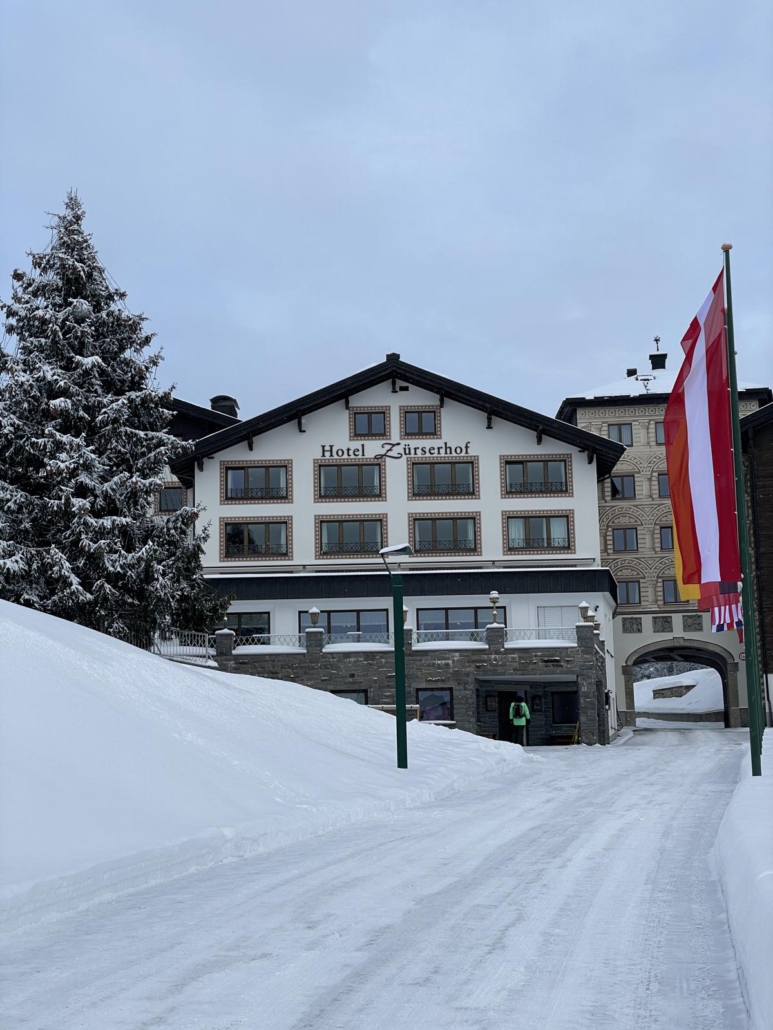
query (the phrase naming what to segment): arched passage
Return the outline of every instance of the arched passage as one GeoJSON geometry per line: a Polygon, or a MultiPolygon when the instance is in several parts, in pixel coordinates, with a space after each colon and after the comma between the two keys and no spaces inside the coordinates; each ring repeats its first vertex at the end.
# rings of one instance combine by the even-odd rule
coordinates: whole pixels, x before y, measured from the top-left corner
{"type": "Polygon", "coordinates": [[[648,663],[671,662],[685,662],[697,664],[718,671],[722,681],[724,705],[724,722],[726,727],[741,727],[741,719],[738,682],[738,665],[731,652],[713,642],[675,637],[643,646],[631,652],[623,666],[623,673],[627,708],[635,714],[635,706],[633,685],[635,667],[648,663]]]}

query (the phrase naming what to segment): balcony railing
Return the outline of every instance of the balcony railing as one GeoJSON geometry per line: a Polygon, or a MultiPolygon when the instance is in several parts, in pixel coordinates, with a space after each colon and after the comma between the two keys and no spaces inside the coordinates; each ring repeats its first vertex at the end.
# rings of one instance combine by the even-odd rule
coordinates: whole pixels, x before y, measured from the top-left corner
{"type": "Polygon", "coordinates": [[[424,552],[427,553],[451,551],[474,551],[476,546],[475,540],[450,540],[422,541],[416,540],[414,544],[414,550],[418,553],[424,552]]]}
{"type": "Polygon", "coordinates": [[[388,647],[394,647],[394,637],[392,633],[382,632],[354,631],[342,632],[324,633],[324,646],[345,644],[364,645],[382,645],[388,647]]]}
{"type": "Polygon", "coordinates": [[[533,537],[527,540],[510,538],[508,541],[508,550],[519,550],[539,548],[540,549],[564,549],[569,547],[569,539],[554,537],[550,539],[533,537]]]}
{"type": "Polygon", "coordinates": [[[230,557],[234,556],[243,557],[262,555],[270,555],[287,556],[287,545],[259,544],[249,544],[246,549],[243,545],[230,544],[226,544],[225,551],[226,556],[230,557]]]}
{"type": "Polygon", "coordinates": [[[550,640],[576,642],[576,627],[547,628],[506,628],[505,633],[505,642],[524,642],[550,640]]]}
{"type": "Polygon", "coordinates": [[[428,484],[418,485],[414,484],[413,489],[413,493],[415,497],[432,496],[471,496],[474,492],[473,484],[428,484]]]}
{"type": "Polygon", "coordinates": [[[523,483],[511,482],[506,483],[506,494],[551,493],[567,493],[567,483],[564,481],[532,481],[523,483]]]}
{"type": "Polygon", "coordinates": [[[303,634],[265,634],[261,633],[251,634],[240,631],[237,635],[234,645],[235,650],[248,646],[262,646],[287,647],[303,649],[305,645],[305,639],[303,634]]]}
{"type": "Polygon", "coordinates": [[[226,492],[226,499],[286,499],[288,496],[288,491],[286,486],[280,486],[278,487],[268,487],[228,488],[226,492]]]}
{"type": "Polygon", "coordinates": [[[323,486],[320,490],[320,496],[327,498],[344,498],[377,497],[381,495],[381,487],[377,485],[370,486],[323,486]]]}
{"type": "Polygon", "coordinates": [[[321,549],[323,554],[349,554],[372,553],[378,553],[382,546],[380,542],[367,541],[363,542],[327,542],[322,544],[321,549]]]}
{"type": "Polygon", "coordinates": [[[415,630],[414,639],[415,644],[428,643],[440,643],[469,642],[486,644],[485,629],[468,628],[470,629],[433,629],[415,630]]]}

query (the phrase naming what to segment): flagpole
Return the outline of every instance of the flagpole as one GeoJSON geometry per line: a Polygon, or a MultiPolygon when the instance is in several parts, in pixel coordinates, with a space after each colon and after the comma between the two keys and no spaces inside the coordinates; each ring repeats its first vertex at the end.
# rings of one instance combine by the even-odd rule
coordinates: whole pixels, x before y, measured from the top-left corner
{"type": "Polygon", "coordinates": [[[733,322],[730,263],[731,244],[722,244],[724,262],[726,301],[726,329],[729,371],[737,520],[742,577],[742,595],[746,678],[747,688],[752,775],[761,776],[761,749],[764,726],[760,685],[756,618],[754,604],[754,587],[752,578],[744,480],[733,322]]]}

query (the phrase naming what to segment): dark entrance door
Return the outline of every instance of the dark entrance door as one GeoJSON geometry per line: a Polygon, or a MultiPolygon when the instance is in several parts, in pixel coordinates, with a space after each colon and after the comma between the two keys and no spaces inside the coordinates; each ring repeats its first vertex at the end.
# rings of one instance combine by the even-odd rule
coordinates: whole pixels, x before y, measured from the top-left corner
{"type": "MultiPolygon", "coordinates": [[[[516,700],[516,691],[509,691],[499,690],[498,695],[499,735],[499,739],[512,742],[513,738],[513,727],[509,719],[510,704],[516,700]]],[[[526,696],[525,691],[520,691],[525,698],[526,696]]]]}

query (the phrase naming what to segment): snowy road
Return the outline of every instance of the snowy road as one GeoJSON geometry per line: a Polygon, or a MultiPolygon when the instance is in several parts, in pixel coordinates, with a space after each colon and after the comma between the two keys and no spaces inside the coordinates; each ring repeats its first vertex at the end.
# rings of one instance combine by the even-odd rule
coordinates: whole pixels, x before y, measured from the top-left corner
{"type": "Polygon", "coordinates": [[[736,783],[746,733],[650,729],[621,747],[559,750],[450,799],[168,883],[13,938],[5,959],[4,1026],[40,1030],[98,1030],[153,1027],[205,1030],[488,1030],[513,1027],[528,1030],[743,1030],[746,1022],[720,890],[710,871],[709,854],[722,813],[736,783]]]}

